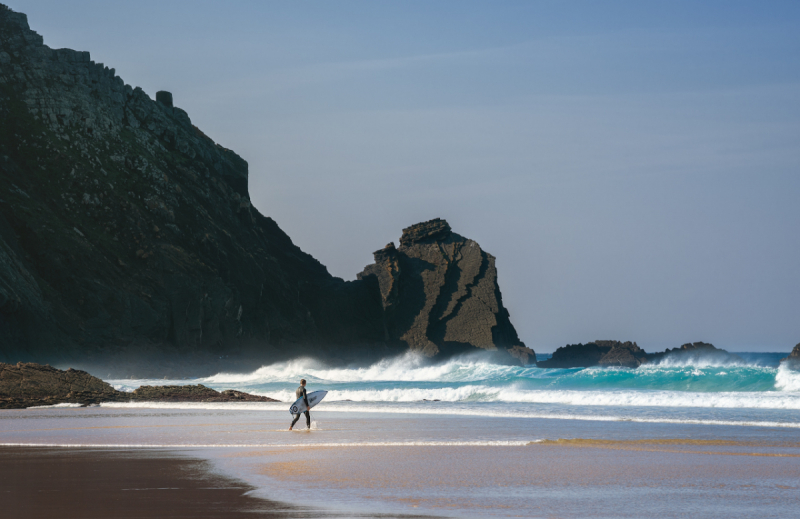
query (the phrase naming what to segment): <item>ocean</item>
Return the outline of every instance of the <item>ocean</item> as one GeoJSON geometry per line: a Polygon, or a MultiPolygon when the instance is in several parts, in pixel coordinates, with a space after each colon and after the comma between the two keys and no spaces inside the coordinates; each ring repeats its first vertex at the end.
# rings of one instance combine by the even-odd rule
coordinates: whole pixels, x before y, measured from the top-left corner
{"type": "Polygon", "coordinates": [[[695,361],[691,364],[668,361],[636,369],[614,368],[543,369],[499,365],[462,358],[435,365],[413,355],[381,361],[367,368],[327,368],[310,359],[301,359],[265,366],[247,374],[218,374],[210,377],[185,380],[109,380],[119,390],[132,390],[142,385],[201,384],[219,390],[234,389],[289,402],[295,400],[294,392],[301,378],[307,378],[309,391],[323,389],[329,391],[323,404],[327,412],[351,412],[398,413],[527,418],[645,421],[655,423],[688,423],[800,427],[800,374],[778,366],[785,353],[740,353],[742,361],[718,364],[695,361]]]}
{"type": "Polygon", "coordinates": [[[677,517],[693,514],[705,517],[790,517],[798,509],[800,495],[800,374],[778,366],[785,353],[739,353],[741,360],[721,363],[717,360],[667,361],[638,368],[538,369],[491,364],[468,356],[433,365],[411,354],[360,368],[330,368],[308,358],[266,365],[246,374],[223,373],[203,378],[175,380],[109,380],[118,389],[131,390],[141,385],[202,384],[218,390],[233,389],[280,399],[281,403],[116,403],[87,408],[61,406],[1,413],[0,443],[4,445],[43,445],[78,448],[168,449],[211,460],[220,471],[254,485],[256,495],[294,503],[299,488],[308,489],[301,502],[313,509],[335,510],[341,514],[420,514],[462,517],[640,517],[646,515],[677,517]],[[308,391],[328,390],[327,398],[312,410],[312,429],[306,432],[303,417],[294,432],[287,431],[291,418],[288,408],[300,378],[308,379],[308,391]]]}

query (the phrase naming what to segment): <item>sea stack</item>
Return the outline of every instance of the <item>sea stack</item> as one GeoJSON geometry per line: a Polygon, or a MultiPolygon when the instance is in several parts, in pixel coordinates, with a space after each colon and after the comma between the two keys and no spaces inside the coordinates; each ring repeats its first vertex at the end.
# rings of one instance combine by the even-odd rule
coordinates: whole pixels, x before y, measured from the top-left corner
{"type": "Polygon", "coordinates": [[[521,342],[504,306],[498,283],[494,257],[481,249],[478,243],[453,232],[446,220],[438,218],[411,226],[403,230],[399,248],[392,243],[374,253],[375,263],[366,267],[357,277],[362,281],[374,276],[379,285],[384,314],[385,337],[389,342],[402,341],[413,351],[421,353],[429,357],[446,356],[472,351],[476,348],[497,353],[498,357],[524,364],[535,364],[535,353],[521,342]]]}

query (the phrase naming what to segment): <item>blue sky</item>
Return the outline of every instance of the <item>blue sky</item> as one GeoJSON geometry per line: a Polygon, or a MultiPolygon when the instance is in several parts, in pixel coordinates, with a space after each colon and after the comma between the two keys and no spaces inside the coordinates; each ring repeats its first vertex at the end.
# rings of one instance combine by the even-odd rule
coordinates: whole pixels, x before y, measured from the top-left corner
{"type": "Polygon", "coordinates": [[[274,218],[299,246],[322,261],[334,275],[350,279],[372,260],[371,252],[398,238],[404,226],[435,217],[447,218],[456,232],[474,239],[496,257],[503,297],[523,341],[542,353],[564,344],[602,339],[635,340],[648,352],[700,340],[733,350],[790,351],[800,336],[800,2],[384,2],[36,1],[7,1],[23,13],[49,46],[89,50],[94,60],[115,68],[124,81],[151,94],[166,89],[204,132],[249,161],[251,200],[261,212],[274,218]]]}

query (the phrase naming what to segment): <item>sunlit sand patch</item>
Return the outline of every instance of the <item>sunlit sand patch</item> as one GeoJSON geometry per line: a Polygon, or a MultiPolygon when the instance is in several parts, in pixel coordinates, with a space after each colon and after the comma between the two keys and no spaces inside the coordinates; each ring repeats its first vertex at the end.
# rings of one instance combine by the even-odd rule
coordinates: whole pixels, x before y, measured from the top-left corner
{"type": "Polygon", "coordinates": [[[270,449],[266,449],[254,451],[239,452],[235,452],[222,455],[219,457],[228,458],[253,458],[265,456],[272,456],[277,455],[282,453],[280,448],[271,448],[270,449]]]}
{"type": "Polygon", "coordinates": [[[721,440],[702,440],[689,438],[625,440],[586,439],[576,438],[573,439],[543,440],[535,444],[545,446],[560,446],[584,448],[594,448],[651,452],[739,456],[776,457],[800,457],[799,453],[765,452],[717,451],[703,451],[679,449],[666,449],[665,446],[688,446],[770,448],[783,448],[800,449],[800,442],[764,442],[721,440]]]}

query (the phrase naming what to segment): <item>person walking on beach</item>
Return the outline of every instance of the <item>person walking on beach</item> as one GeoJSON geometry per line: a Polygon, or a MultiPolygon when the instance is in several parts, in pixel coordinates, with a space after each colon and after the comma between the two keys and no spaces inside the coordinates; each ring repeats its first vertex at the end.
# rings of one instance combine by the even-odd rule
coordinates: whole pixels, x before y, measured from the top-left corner
{"type": "MultiPolygon", "coordinates": [[[[310,417],[310,406],[308,401],[306,389],[305,390],[306,380],[301,378],[300,385],[296,391],[296,396],[298,399],[302,397],[306,407],[305,415],[307,424],[307,428],[310,429],[311,422],[310,417]]],[[[299,419],[301,415],[300,413],[296,413],[289,429],[291,431],[296,423],[299,419]]]]}

